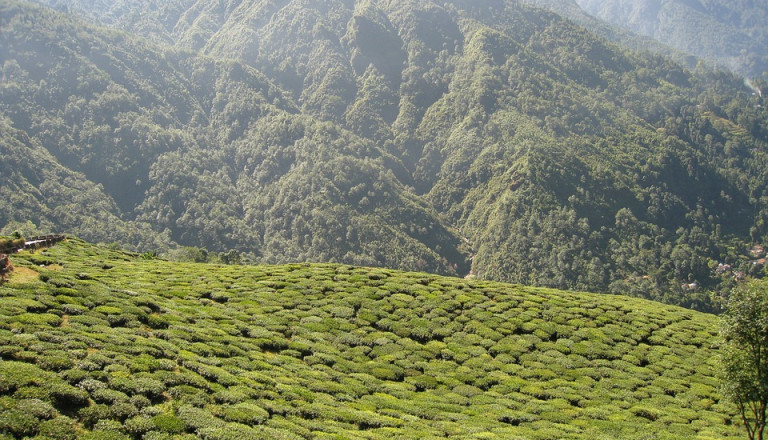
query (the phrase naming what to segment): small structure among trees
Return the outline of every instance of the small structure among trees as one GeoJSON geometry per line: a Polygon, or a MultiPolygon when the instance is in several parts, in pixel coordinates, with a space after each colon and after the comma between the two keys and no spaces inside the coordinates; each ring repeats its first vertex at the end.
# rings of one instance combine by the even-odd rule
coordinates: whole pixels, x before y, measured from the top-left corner
{"type": "Polygon", "coordinates": [[[0,237],[0,282],[5,281],[10,273],[13,269],[9,255],[23,249],[33,250],[38,248],[51,246],[65,239],[67,236],[60,234],[52,234],[33,237],[27,240],[18,233],[14,233],[12,237],[0,237]]]}

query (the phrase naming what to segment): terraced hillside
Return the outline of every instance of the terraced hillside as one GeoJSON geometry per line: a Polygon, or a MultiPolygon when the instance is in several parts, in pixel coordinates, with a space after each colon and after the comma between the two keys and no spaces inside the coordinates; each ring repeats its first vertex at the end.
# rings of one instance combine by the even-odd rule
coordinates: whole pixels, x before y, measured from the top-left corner
{"type": "Polygon", "coordinates": [[[151,439],[316,438],[386,439],[395,438],[613,439],[620,438],[738,438],[734,408],[718,394],[715,316],[627,297],[566,292],[345,265],[305,264],[253,267],[171,263],[95,246],[73,238],[45,251],[13,254],[14,273],[0,290],[0,439],[25,438],[151,439]]]}

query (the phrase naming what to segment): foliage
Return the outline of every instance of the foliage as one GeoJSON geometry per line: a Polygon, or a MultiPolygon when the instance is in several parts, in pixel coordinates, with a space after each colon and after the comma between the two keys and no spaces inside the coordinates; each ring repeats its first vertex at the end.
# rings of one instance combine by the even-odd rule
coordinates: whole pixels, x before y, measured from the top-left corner
{"type": "Polygon", "coordinates": [[[418,270],[559,288],[630,294],[702,310],[717,310],[710,293],[724,296],[740,279],[765,275],[762,257],[749,255],[753,245],[768,243],[768,119],[765,98],[753,94],[740,78],[701,67],[691,72],[666,58],[621,48],[554,14],[511,1],[496,1],[483,6],[464,1],[273,2],[254,0],[237,7],[221,7],[203,0],[102,3],[76,0],[55,3],[69,11],[81,10],[93,22],[16,0],[0,3],[2,81],[0,90],[0,170],[9,183],[0,186],[0,225],[30,221],[42,229],[69,232],[96,242],[120,242],[124,247],[183,259],[257,263],[328,262],[418,270]],[[209,251],[207,256],[183,255],[193,249],[209,251]]]}
{"type": "Polygon", "coordinates": [[[723,316],[721,333],[724,339],[723,367],[724,393],[737,404],[750,440],[762,439],[768,420],[768,360],[765,355],[768,350],[768,286],[764,283],[753,282],[739,287],[729,297],[725,314],[723,316]]]}
{"type": "Polygon", "coordinates": [[[13,278],[0,288],[0,426],[6,437],[158,439],[165,438],[430,438],[436,435],[454,438],[676,438],[739,438],[737,407],[726,402],[717,387],[716,316],[629,297],[580,293],[336,264],[236,265],[169,262],[70,239],[46,250],[15,255],[16,265],[37,275],[34,279],[13,278]],[[49,361],[58,356],[72,361],[66,365],[49,361]]]}

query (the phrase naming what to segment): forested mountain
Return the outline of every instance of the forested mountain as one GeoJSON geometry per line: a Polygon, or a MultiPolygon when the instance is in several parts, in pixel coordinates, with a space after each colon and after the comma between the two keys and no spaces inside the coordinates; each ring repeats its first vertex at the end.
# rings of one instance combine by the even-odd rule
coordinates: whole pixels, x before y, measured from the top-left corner
{"type": "MultiPolygon", "coordinates": [[[[768,237],[767,113],[739,78],[702,69],[691,72],[664,58],[625,50],[554,14],[510,1],[282,1],[58,2],[56,8],[87,11],[92,23],[26,3],[2,0],[0,46],[3,65],[0,110],[14,131],[3,132],[3,146],[25,135],[24,148],[44,151],[93,189],[123,227],[136,229],[131,244],[144,248],[169,241],[221,251],[236,249],[264,262],[333,261],[450,273],[548,286],[628,293],[704,309],[712,307],[707,291],[726,287],[743,273],[763,274],[748,250],[768,237]]],[[[25,205],[21,196],[16,210],[0,212],[0,223],[31,218],[38,224],[73,228],[25,205]]],[[[74,233],[96,240],[110,240],[111,219],[93,226],[74,226],[74,233]]],[[[68,215],[94,218],[87,210],[70,209],[68,215]]],[[[17,186],[22,194],[35,185],[17,186]]]]}
{"type": "Polygon", "coordinates": [[[768,30],[765,25],[768,21],[768,6],[763,2],[750,0],[656,0],[639,2],[631,0],[575,0],[584,10],[597,17],[643,35],[650,36],[671,46],[735,71],[748,77],[759,77],[768,73],[768,30]]]}
{"type": "Polygon", "coordinates": [[[29,139],[26,133],[15,128],[7,118],[3,117],[0,121],[0,157],[0,176],[2,180],[0,187],[0,211],[4,220],[30,221],[43,230],[68,230],[96,236],[105,241],[120,241],[134,243],[140,247],[155,248],[167,248],[172,240],[152,230],[149,224],[122,220],[120,216],[121,212],[112,198],[105,194],[103,187],[88,180],[84,175],[62,166],[51,153],[29,139]]]}
{"type": "MultiPolygon", "coordinates": [[[[181,243],[218,250],[234,249],[257,253],[264,261],[325,260],[386,265],[453,273],[465,260],[455,248],[458,240],[445,230],[430,208],[406,190],[392,173],[404,167],[369,140],[363,139],[337,126],[301,115],[291,99],[259,72],[235,62],[215,60],[153,46],[119,32],[100,32],[52,12],[8,2],[3,10],[4,27],[12,31],[3,33],[4,60],[2,99],[3,113],[57,159],[99,185],[108,206],[141,225],[151,223],[156,231],[181,243]]],[[[83,236],[101,240],[116,238],[109,218],[94,219],[85,199],[81,210],[69,209],[67,215],[88,217],[89,222],[62,221],[55,224],[83,236]]],[[[23,206],[3,211],[4,221],[29,219],[45,225],[53,222],[44,210],[23,206]]],[[[67,194],[54,192],[47,197],[50,205],[67,198],[67,194]]],[[[145,239],[129,241],[146,249],[145,239]]]]}

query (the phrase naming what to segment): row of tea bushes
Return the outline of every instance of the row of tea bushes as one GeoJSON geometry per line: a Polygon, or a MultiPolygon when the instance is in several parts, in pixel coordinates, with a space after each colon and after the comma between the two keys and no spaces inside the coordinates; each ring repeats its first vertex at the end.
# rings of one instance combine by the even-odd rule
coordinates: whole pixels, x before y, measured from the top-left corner
{"type": "Polygon", "coordinates": [[[181,439],[287,438],[291,439],[490,438],[519,439],[680,438],[738,438],[735,408],[721,398],[717,382],[716,316],[620,296],[567,292],[346,265],[291,264],[278,266],[232,266],[155,261],[71,239],[45,251],[15,255],[16,271],[0,292],[0,439],[38,438],[181,439]]]}

